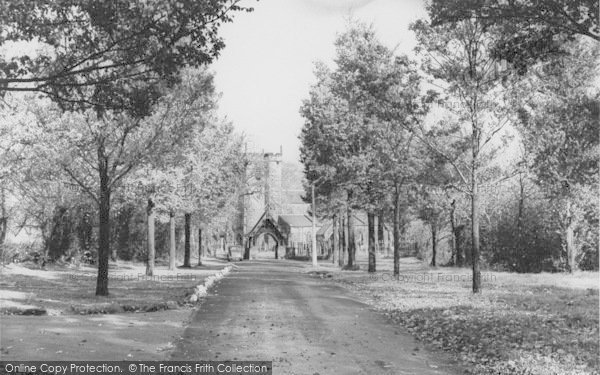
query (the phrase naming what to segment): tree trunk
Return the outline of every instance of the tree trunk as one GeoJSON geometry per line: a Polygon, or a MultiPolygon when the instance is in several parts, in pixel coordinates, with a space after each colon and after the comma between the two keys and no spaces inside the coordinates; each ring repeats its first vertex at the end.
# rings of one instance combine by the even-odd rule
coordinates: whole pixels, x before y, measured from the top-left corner
{"type": "MultiPolygon", "coordinates": [[[[520,173],[519,176],[519,198],[518,205],[517,222],[518,238],[521,239],[522,237],[523,222],[524,204],[524,198],[525,200],[524,193],[524,183],[522,173],[520,173]]],[[[520,246],[520,241],[519,244],[520,246]]]]}
{"type": "Polygon", "coordinates": [[[576,270],[576,264],[575,259],[576,255],[576,251],[574,243],[574,221],[572,218],[572,204],[570,198],[566,203],[566,218],[565,239],[565,243],[567,255],[568,267],[569,272],[572,273],[576,270]]]}
{"type": "Polygon", "coordinates": [[[340,213],[338,229],[340,240],[339,247],[339,251],[340,255],[338,258],[338,265],[343,268],[346,261],[347,244],[346,241],[346,221],[345,214],[342,210],[340,213]]]}
{"type": "MultiPolygon", "coordinates": [[[[120,228],[115,228],[115,226],[111,224],[111,230],[110,241],[111,245],[113,245],[118,243],[119,235],[120,228]]],[[[111,246],[110,259],[113,262],[117,262],[118,258],[118,246],[111,246]]]]}
{"type": "Polygon", "coordinates": [[[452,200],[451,204],[450,215],[450,221],[451,227],[452,239],[451,258],[448,264],[452,266],[454,265],[458,265],[457,247],[458,243],[456,233],[455,212],[455,208],[456,200],[452,200]]]}
{"type": "Polygon", "coordinates": [[[464,242],[464,233],[465,225],[458,225],[456,228],[455,239],[456,237],[456,251],[457,259],[456,263],[458,267],[460,267],[464,266],[466,261],[466,257],[465,250],[463,246],[464,242]]]}
{"type": "Polygon", "coordinates": [[[334,215],[332,219],[332,235],[333,239],[332,248],[332,263],[335,264],[338,262],[339,257],[340,253],[339,238],[338,219],[337,215],[334,215]]]}
{"type": "Polygon", "coordinates": [[[108,168],[108,162],[105,156],[103,146],[98,149],[99,167],[100,186],[99,213],[99,226],[98,249],[98,272],[96,288],[96,296],[108,296],[108,271],[110,251],[110,197],[111,193],[109,185],[108,168]]]}
{"type": "Polygon", "coordinates": [[[185,216],[185,237],[184,258],[184,262],[183,267],[191,267],[190,263],[190,259],[191,249],[190,250],[191,242],[191,214],[189,213],[185,213],[184,218],[185,216]]]}
{"type": "Polygon", "coordinates": [[[384,225],[384,215],[383,210],[380,210],[379,215],[378,213],[377,228],[377,237],[379,248],[380,253],[384,252],[386,248],[385,240],[384,225]]]}
{"type": "Polygon", "coordinates": [[[347,231],[345,215],[343,211],[339,218],[340,223],[339,227],[340,241],[340,245],[339,243],[340,249],[339,248],[340,255],[338,261],[339,266],[342,267],[344,266],[347,252],[347,231]]]}
{"type": "Polygon", "coordinates": [[[431,266],[435,267],[436,265],[437,245],[437,228],[435,224],[431,224],[432,244],[432,255],[431,266]]]}
{"type": "Polygon", "coordinates": [[[368,220],[368,258],[368,272],[376,272],[376,251],[375,228],[375,216],[372,212],[367,214],[368,220]]]}
{"type": "Polygon", "coordinates": [[[353,268],[355,265],[356,246],[354,228],[354,220],[352,210],[348,207],[347,214],[347,225],[348,231],[347,235],[348,249],[347,248],[348,256],[348,260],[347,264],[348,268],[353,268]]]}
{"type": "Polygon", "coordinates": [[[344,243],[346,240],[344,234],[344,228],[346,224],[344,222],[344,215],[342,211],[340,211],[338,218],[338,236],[339,240],[338,245],[338,266],[343,267],[344,267],[344,243]]]}
{"type": "Polygon", "coordinates": [[[400,264],[399,266],[400,258],[400,228],[401,210],[400,203],[401,205],[400,196],[400,188],[396,184],[395,189],[394,205],[393,232],[394,260],[394,276],[399,276],[400,264]]]}
{"type": "Polygon", "coordinates": [[[201,259],[203,255],[202,236],[202,229],[200,226],[198,229],[198,266],[202,266],[202,261],[201,259]]]}
{"type": "Polygon", "coordinates": [[[471,175],[471,184],[472,192],[471,201],[472,205],[471,210],[472,234],[471,232],[472,240],[472,262],[473,278],[472,287],[473,293],[479,293],[481,288],[480,259],[479,207],[478,164],[477,153],[478,155],[478,142],[474,140],[477,138],[477,133],[474,128],[473,153],[471,175]]]}
{"type": "Polygon", "coordinates": [[[155,213],[154,209],[155,203],[150,199],[148,199],[147,207],[146,211],[147,215],[147,250],[146,273],[147,276],[153,276],[154,267],[155,261],[155,213]]]}
{"type": "Polygon", "coordinates": [[[191,223],[190,228],[190,266],[191,264],[191,253],[195,252],[197,253],[196,235],[197,233],[195,224],[191,223]]]}
{"type": "Polygon", "coordinates": [[[252,238],[250,237],[248,237],[245,242],[244,245],[245,247],[243,259],[245,260],[249,260],[250,258],[250,254],[251,242],[252,238]]]}
{"type": "Polygon", "coordinates": [[[5,189],[3,185],[0,189],[0,255],[2,255],[3,244],[5,240],[7,232],[8,220],[8,214],[6,208],[6,202],[5,189]]]}
{"type": "MultiPolygon", "coordinates": [[[[3,245],[6,237],[8,226],[8,215],[6,207],[6,203],[5,188],[4,186],[0,186],[0,260],[4,260],[5,256],[4,249],[3,245]]],[[[5,259],[8,261],[12,261],[14,259],[5,259]]]]}
{"type": "Polygon", "coordinates": [[[169,216],[169,270],[175,270],[176,266],[176,234],[175,215],[172,211],[169,216]]]}
{"type": "MultiPolygon", "coordinates": [[[[518,202],[517,225],[516,248],[519,254],[524,254],[526,251],[526,247],[524,243],[523,223],[523,219],[525,206],[525,190],[524,177],[522,171],[519,174],[519,197],[518,202]]],[[[530,265],[527,263],[527,272],[529,272],[530,265]]]]}

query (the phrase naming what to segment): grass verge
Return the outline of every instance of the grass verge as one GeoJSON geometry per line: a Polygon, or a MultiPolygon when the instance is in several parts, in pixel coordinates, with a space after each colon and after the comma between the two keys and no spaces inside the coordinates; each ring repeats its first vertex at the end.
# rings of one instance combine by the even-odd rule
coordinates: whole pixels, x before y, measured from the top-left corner
{"type": "Polygon", "coordinates": [[[391,262],[385,260],[378,265],[379,273],[333,271],[333,279],[362,296],[367,302],[387,315],[393,323],[402,325],[414,336],[431,348],[449,352],[473,374],[599,374],[599,325],[598,273],[580,273],[575,275],[553,274],[518,274],[491,272],[483,272],[483,292],[477,295],[471,293],[470,270],[442,268],[433,269],[413,259],[403,259],[400,278],[394,278],[391,272],[391,262]]]}
{"type": "Polygon", "coordinates": [[[111,264],[109,271],[109,296],[103,297],[95,296],[96,277],[97,269],[87,266],[73,267],[48,265],[46,270],[20,264],[12,264],[2,267],[0,277],[0,314],[17,315],[32,315],[29,311],[46,311],[49,315],[70,314],[111,314],[127,312],[151,312],[178,308],[189,304],[187,297],[194,293],[194,288],[210,276],[215,274],[226,266],[226,262],[215,260],[206,260],[203,266],[190,268],[180,268],[170,271],[164,267],[157,267],[152,277],[146,276],[144,265],[139,263],[123,262],[111,264]]]}

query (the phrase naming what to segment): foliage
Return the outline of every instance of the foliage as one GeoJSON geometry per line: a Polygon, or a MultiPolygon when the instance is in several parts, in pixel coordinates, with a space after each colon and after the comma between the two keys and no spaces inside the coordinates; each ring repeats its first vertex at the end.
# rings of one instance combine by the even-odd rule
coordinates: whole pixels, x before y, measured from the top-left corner
{"type": "Polygon", "coordinates": [[[149,120],[151,124],[161,131],[155,136],[160,142],[156,151],[148,154],[139,164],[139,168],[129,175],[124,184],[121,200],[145,206],[147,199],[152,199],[158,211],[163,217],[195,206],[193,200],[197,198],[194,190],[195,186],[190,179],[193,173],[199,172],[190,165],[197,156],[198,146],[212,129],[218,126],[215,112],[217,105],[217,95],[214,88],[213,75],[205,69],[185,71],[184,84],[174,90],[163,99],[163,104],[149,120]]]}
{"type": "Polygon", "coordinates": [[[525,105],[519,105],[519,127],[529,158],[529,167],[535,175],[538,183],[545,192],[556,211],[555,216],[559,218],[558,225],[567,253],[569,267],[576,267],[576,263],[582,259],[581,247],[585,242],[586,254],[593,248],[598,248],[597,236],[592,234],[598,223],[597,200],[593,198],[593,190],[597,190],[598,184],[600,142],[598,132],[598,127],[600,91],[594,85],[599,76],[597,64],[600,50],[597,45],[581,40],[564,47],[569,51],[569,55],[537,67],[522,84],[521,90],[528,94],[533,86],[538,88],[525,105]],[[575,238],[574,242],[570,240],[569,232],[574,233],[575,238]],[[569,254],[572,247],[574,252],[572,261],[569,254]]]}
{"type": "Polygon", "coordinates": [[[310,100],[304,102],[301,112],[306,121],[302,134],[303,146],[303,162],[307,170],[307,178],[310,183],[319,179],[316,191],[318,195],[328,195],[320,193],[322,189],[334,194],[340,190],[350,194],[353,200],[348,204],[370,210],[379,207],[385,195],[378,183],[379,172],[376,153],[377,131],[380,123],[377,117],[381,110],[378,99],[384,98],[391,86],[395,84],[397,79],[389,68],[393,61],[393,53],[378,41],[373,27],[351,21],[347,30],[338,36],[335,42],[336,52],[336,69],[331,71],[322,64],[317,66],[316,73],[318,84],[312,87],[310,100]],[[321,137],[322,132],[331,133],[332,137],[321,137]]]}
{"type": "Polygon", "coordinates": [[[598,124],[600,92],[595,86],[595,80],[599,75],[597,64],[600,53],[598,46],[585,43],[576,43],[571,46],[571,55],[541,66],[524,84],[523,90],[530,90],[533,86],[537,86],[536,94],[527,104],[520,107],[519,118],[525,145],[531,156],[531,165],[541,184],[548,187],[553,194],[560,194],[565,185],[590,184],[597,181],[600,142],[598,132],[598,124]]]}
{"type": "MultiPolygon", "coordinates": [[[[316,182],[317,201],[326,202],[324,210],[331,215],[341,210],[359,208],[372,214],[385,210],[390,201],[394,202],[395,211],[394,219],[395,227],[400,227],[399,219],[402,215],[400,207],[406,200],[401,188],[413,178],[417,167],[410,129],[426,110],[419,101],[420,79],[414,64],[406,56],[395,56],[394,51],[386,47],[378,40],[373,27],[351,20],[347,30],[339,35],[335,42],[336,52],[335,69],[330,70],[323,64],[316,65],[317,84],[311,88],[310,99],[304,102],[300,112],[306,121],[302,131],[302,156],[309,188],[311,183],[316,182]]],[[[375,265],[373,256],[368,268],[374,271],[375,265]]]]}
{"type": "Polygon", "coordinates": [[[484,249],[488,263],[505,270],[513,272],[554,272],[563,270],[561,259],[561,241],[556,229],[557,225],[554,214],[544,199],[536,198],[528,201],[521,218],[521,224],[519,225],[517,214],[517,201],[507,199],[501,206],[496,206],[499,212],[490,225],[485,225],[483,230],[485,241],[484,249]]]}
{"type": "MultiPolygon", "coordinates": [[[[448,220],[448,215],[447,215],[449,203],[446,192],[438,189],[421,186],[416,196],[416,202],[413,203],[416,208],[417,217],[427,224],[430,228],[432,236],[432,242],[435,241],[433,245],[435,249],[439,241],[441,232],[447,224],[448,220]]],[[[432,265],[435,265],[435,259],[432,259],[432,265]]]]}
{"type": "Polygon", "coordinates": [[[187,66],[198,67],[210,62],[225,45],[217,33],[220,25],[232,20],[231,12],[252,10],[238,4],[240,0],[206,0],[200,1],[164,0],[79,0],[25,1],[11,0],[0,3],[0,22],[5,28],[0,37],[0,46],[15,47],[29,41],[28,48],[22,48],[11,57],[0,58],[0,93],[8,91],[35,91],[44,93],[59,103],[63,109],[93,108],[103,110],[126,110],[136,117],[147,115],[160,95],[162,85],[172,86],[180,81],[180,71],[187,66]]]}
{"type": "Polygon", "coordinates": [[[467,20],[475,18],[483,24],[492,27],[500,27],[502,37],[495,42],[492,48],[493,55],[510,63],[521,73],[525,73],[528,67],[540,60],[552,59],[564,53],[563,45],[565,41],[573,40],[576,35],[581,35],[600,42],[599,9],[598,1],[592,0],[518,0],[509,2],[498,0],[449,0],[433,0],[428,9],[434,25],[467,20]]]}
{"type": "MultiPolygon", "coordinates": [[[[345,194],[341,194],[342,189],[338,187],[338,165],[342,160],[338,154],[338,150],[344,142],[344,134],[338,130],[338,124],[337,113],[342,110],[343,102],[333,95],[331,91],[331,71],[323,64],[317,64],[315,71],[317,83],[312,86],[309,94],[310,98],[304,101],[300,111],[305,120],[301,133],[301,160],[304,166],[306,179],[309,184],[318,180],[315,190],[319,205],[317,211],[321,214],[331,215],[341,208],[345,203],[345,194]]],[[[310,197],[310,186],[305,186],[306,196],[310,197]]]]}
{"type": "MultiPolygon", "coordinates": [[[[26,113],[33,115],[21,119],[22,128],[30,131],[21,132],[20,143],[28,142],[31,146],[29,162],[39,174],[27,181],[38,183],[43,178],[49,180],[61,193],[67,185],[78,194],[85,194],[99,206],[99,229],[98,241],[99,275],[106,275],[110,245],[111,196],[120,204],[127,202],[127,190],[122,189],[123,180],[134,171],[152,163],[157,164],[162,156],[165,160],[171,150],[186,142],[196,127],[201,127],[207,120],[207,115],[215,106],[215,97],[211,75],[204,71],[186,70],[182,82],[165,94],[154,107],[151,115],[143,119],[130,117],[127,113],[109,112],[98,113],[91,110],[80,112],[65,112],[47,100],[34,100],[26,113]],[[126,195],[119,198],[119,192],[126,195]]],[[[100,288],[100,282],[107,282],[105,278],[98,277],[98,293],[107,294],[106,283],[100,288]]],[[[61,206],[51,204],[47,213],[43,217],[51,217],[54,209],[61,206]]],[[[49,202],[34,193],[31,198],[49,202]]]]}

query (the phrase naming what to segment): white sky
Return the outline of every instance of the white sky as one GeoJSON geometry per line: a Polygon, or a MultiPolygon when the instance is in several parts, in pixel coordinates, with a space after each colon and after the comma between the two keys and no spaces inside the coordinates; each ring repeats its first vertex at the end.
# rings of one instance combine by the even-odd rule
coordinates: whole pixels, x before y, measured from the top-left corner
{"type": "Polygon", "coordinates": [[[236,13],[232,23],[223,25],[220,31],[227,45],[213,66],[216,76],[217,89],[223,93],[220,106],[221,115],[227,116],[248,139],[250,148],[256,151],[278,151],[282,145],[284,161],[299,162],[299,136],[303,121],[299,113],[301,101],[308,96],[309,87],[313,81],[313,63],[320,60],[330,64],[335,52],[333,44],[336,34],[345,30],[347,16],[351,13],[353,18],[374,24],[380,40],[391,48],[398,47],[398,51],[410,53],[415,45],[414,37],[407,25],[425,15],[424,0],[263,0],[257,1],[245,0],[244,4],[254,6],[254,13],[236,13]]]}

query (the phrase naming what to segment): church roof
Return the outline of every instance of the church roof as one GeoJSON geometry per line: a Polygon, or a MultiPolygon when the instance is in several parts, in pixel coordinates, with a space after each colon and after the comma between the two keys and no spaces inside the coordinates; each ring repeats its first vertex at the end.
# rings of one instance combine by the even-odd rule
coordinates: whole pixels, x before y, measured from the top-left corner
{"type": "Polygon", "coordinates": [[[311,227],[312,225],[312,220],[306,215],[280,215],[279,218],[281,220],[288,224],[291,227],[311,227]]]}

